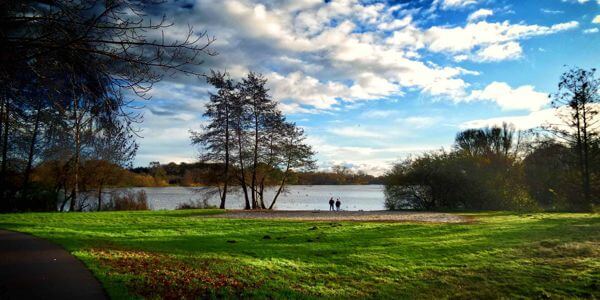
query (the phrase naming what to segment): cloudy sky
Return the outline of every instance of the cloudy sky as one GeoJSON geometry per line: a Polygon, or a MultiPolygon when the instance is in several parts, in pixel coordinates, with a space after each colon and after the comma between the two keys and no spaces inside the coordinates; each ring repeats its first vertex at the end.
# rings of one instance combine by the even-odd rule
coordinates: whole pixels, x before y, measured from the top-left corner
{"type": "MultiPolygon", "coordinates": [[[[509,121],[521,129],[534,127],[552,116],[547,94],[556,90],[557,79],[567,66],[598,67],[600,48],[600,0],[508,0],[339,1],[299,0],[275,1],[228,0],[218,1],[199,0],[166,2],[153,13],[164,13],[176,22],[167,33],[174,38],[186,32],[188,23],[198,31],[205,30],[217,39],[211,47],[220,55],[208,58],[202,68],[228,71],[236,79],[250,70],[262,73],[269,79],[269,88],[290,120],[305,128],[309,142],[315,148],[320,167],[327,168],[334,164],[342,164],[374,174],[381,174],[395,161],[409,154],[451,146],[456,131],[509,121]]],[[[189,129],[198,130],[203,122],[202,115],[210,89],[199,79],[178,77],[168,78],[153,88],[151,100],[145,101],[143,130],[135,165],[146,165],[151,161],[169,162],[194,161],[198,152],[189,143],[189,129]]]]}

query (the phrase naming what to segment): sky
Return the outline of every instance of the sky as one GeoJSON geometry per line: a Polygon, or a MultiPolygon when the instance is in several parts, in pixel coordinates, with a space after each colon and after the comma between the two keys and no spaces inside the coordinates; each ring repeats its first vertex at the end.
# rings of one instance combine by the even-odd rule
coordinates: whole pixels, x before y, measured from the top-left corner
{"type": "MultiPolygon", "coordinates": [[[[315,149],[319,168],[324,170],[339,164],[375,175],[381,175],[395,162],[410,155],[443,148],[450,149],[457,131],[508,122],[523,130],[535,127],[553,119],[553,112],[548,94],[556,91],[559,76],[570,67],[598,68],[600,48],[600,0],[439,0],[405,1],[231,0],[169,1],[150,11],[151,15],[166,14],[175,24],[164,32],[171,40],[184,36],[190,24],[197,33],[205,31],[216,39],[210,47],[219,55],[207,58],[200,71],[225,70],[235,79],[240,79],[249,71],[262,73],[267,79],[270,92],[288,119],[305,129],[307,141],[315,149]]],[[[138,142],[140,146],[134,165],[145,166],[151,161],[170,162],[194,162],[199,151],[190,144],[189,130],[199,130],[206,121],[202,116],[211,88],[196,77],[167,77],[152,88],[150,100],[144,101],[142,131],[138,142]]]]}

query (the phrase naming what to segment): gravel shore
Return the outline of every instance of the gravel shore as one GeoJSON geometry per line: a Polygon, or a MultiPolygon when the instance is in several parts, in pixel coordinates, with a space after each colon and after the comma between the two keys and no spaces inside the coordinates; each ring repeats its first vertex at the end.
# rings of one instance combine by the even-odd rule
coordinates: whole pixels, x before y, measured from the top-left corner
{"type": "Polygon", "coordinates": [[[427,212],[388,211],[298,211],[276,211],[260,210],[256,211],[236,210],[229,210],[225,213],[212,216],[210,217],[221,218],[250,219],[277,219],[292,220],[315,221],[372,221],[395,222],[421,222],[444,223],[461,223],[470,221],[466,217],[447,213],[427,212]]]}

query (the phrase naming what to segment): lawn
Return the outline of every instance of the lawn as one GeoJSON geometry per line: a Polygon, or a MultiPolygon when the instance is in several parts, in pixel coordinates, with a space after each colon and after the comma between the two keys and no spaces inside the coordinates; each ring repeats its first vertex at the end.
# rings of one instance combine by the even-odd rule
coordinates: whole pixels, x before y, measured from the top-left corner
{"type": "Polygon", "coordinates": [[[36,213],[0,215],[0,228],[24,232],[51,240],[63,246],[84,262],[101,281],[112,298],[130,298],[134,295],[150,298],[214,297],[297,298],[524,298],[600,298],[600,214],[543,213],[521,214],[500,212],[471,214],[473,222],[466,224],[319,222],[303,222],[268,220],[240,220],[217,218],[204,218],[204,214],[219,214],[219,210],[192,210],[186,211],[72,213],[36,213]]]}

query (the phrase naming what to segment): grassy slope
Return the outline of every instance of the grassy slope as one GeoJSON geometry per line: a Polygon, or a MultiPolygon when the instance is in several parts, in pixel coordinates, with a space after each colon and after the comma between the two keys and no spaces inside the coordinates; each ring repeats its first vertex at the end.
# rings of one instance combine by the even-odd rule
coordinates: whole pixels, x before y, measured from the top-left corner
{"type": "Polygon", "coordinates": [[[220,211],[199,211],[74,213],[70,214],[42,213],[0,215],[0,227],[29,233],[58,242],[85,262],[101,280],[113,298],[124,298],[130,293],[147,296],[179,297],[193,295],[265,296],[303,298],[323,297],[334,298],[364,297],[391,298],[395,296],[427,298],[452,297],[464,298],[527,297],[600,297],[600,216],[591,214],[542,214],[478,213],[474,224],[346,223],[215,219],[199,216],[220,211]]]}

